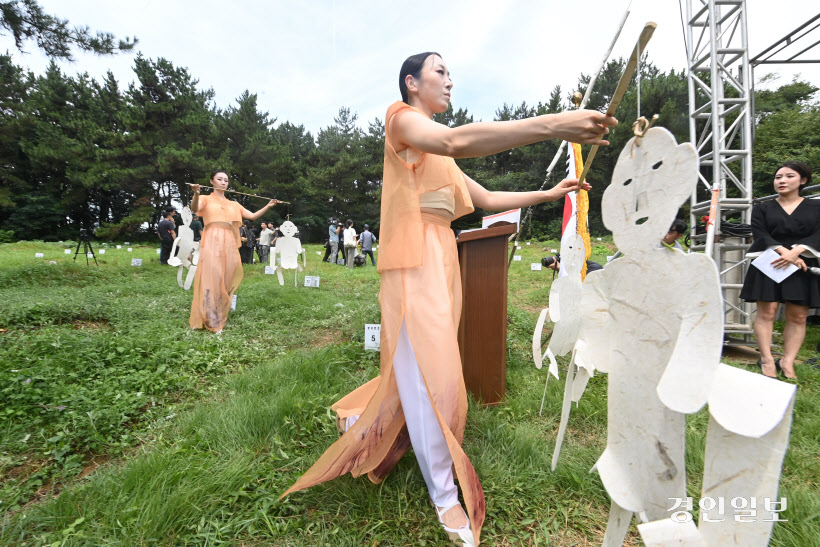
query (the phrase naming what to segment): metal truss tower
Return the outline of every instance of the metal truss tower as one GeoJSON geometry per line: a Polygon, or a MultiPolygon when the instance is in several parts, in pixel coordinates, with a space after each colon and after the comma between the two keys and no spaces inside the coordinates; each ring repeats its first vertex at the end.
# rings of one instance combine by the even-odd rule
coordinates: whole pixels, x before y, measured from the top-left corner
{"type": "Polygon", "coordinates": [[[699,183],[691,198],[691,238],[693,251],[702,251],[715,260],[719,271],[724,303],[724,331],[728,342],[747,341],[752,331],[751,306],[740,301],[739,294],[747,266],[743,256],[749,244],[742,238],[725,236],[721,230],[722,222],[730,221],[750,224],[753,196],[752,173],[752,125],[753,119],[752,74],[749,62],[745,0],[687,0],[687,42],[690,140],[697,148],[700,161],[699,183]],[[704,230],[701,218],[709,215],[704,230]]]}

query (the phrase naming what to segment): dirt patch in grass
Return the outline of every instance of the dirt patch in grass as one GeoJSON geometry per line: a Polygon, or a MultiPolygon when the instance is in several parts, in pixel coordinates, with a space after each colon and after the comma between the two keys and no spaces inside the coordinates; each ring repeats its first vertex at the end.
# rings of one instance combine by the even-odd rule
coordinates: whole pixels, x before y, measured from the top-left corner
{"type": "Polygon", "coordinates": [[[30,454],[22,464],[12,467],[2,474],[0,474],[0,478],[4,481],[9,480],[18,480],[23,481],[28,477],[38,471],[41,467],[47,463],[47,460],[37,458],[30,454]]]}
{"type": "Polygon", "coordinates": [[[318,329],[313,333],[313,337],[310,343],[311,346],[317,348],[321,348],[332,344],[339,343],[340,339],[338,332],[331,329],[318,329]]]}
{"type": "Polygon", "coordinates": [[[103,454],[92,457],[87,463],[81,472],[77,475],[76,479],[82,479],[90,475],[94,472],[100,467],[104,465],[112,459],[111,455],[103,454]]]}
{"type": "Polygon", "coordinates": [[[537,318],[545,306],[538,306],[523,304],[517,304],[517,308],[518,307],[532,314],[537,318]]]}
{"type": "Polygon", "coordinates": [[[80,320],[76,320],[71,323],[72,327],[76,330],[110,330],[111,328],[110,322],[106,320],[92,321],[80,320]]]}

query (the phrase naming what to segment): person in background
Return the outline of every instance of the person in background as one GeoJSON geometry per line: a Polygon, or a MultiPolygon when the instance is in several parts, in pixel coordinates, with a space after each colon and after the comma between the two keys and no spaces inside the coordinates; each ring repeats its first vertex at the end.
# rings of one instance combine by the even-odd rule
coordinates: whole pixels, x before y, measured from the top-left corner
{"type": "Polygon", "coordinates": [[[809,308],[820,308],[820,277],[809,272],[808,268],[817,267],[820,248],[820,200],[806,199],[800,195],[803,188],[811,183],[812,169],[802,161],[787,161],[778,168],[774,176],[774,189],[777,194],[776,199],[755,204],[752,212],[751,225],[754,241],[748,252],[753,255],[771,248],[780,256],[770,264],[777,270],[793,265],[799,268],[779,283],[754,266],[749,267],[739,296],[746,301],[755,302],[757,309],[753,327],[756,340],[761,357],[758,363],[763,375],[776,378],[778,370],[788,379],[796,379],[794,361],[805,337],[806,323],[809,308]],[[775,361],[771,349],[774,322],[780,303],[785,305],[785,326],[783,330],[783,353],[781,359],[775,361]]]}
{"type": "Polygon", "coordinates": [[[354,266],[354,260],[357,243],[357,235],[353,226],[354,222],[349,218],[347,221],[347,227],[344,231],[343,237],[344,241],[345,263],[348,268],[352,269],[354,266]]]}
{"type": "Polygon", "coordinates": [[[665,247],[669,249],[675,249],[683,252],[683,248],[677,240],[684,235],[688,227],[686,223],[680,219],[676,219],[671,226],[666,236],[661,241],[658,246],[661,247],[665,247]]]}
{"type": "Polygon", "coordinates": [[[247,264],[253,264],[253,253],[255,246],[255,238],[251,227],[250,220],[245,219],[243,225],[240,229],[240,236],[242,243],[240,250],[240,255],[242,263],[247,264]]]}
{"type": "Polygon", "coordinates": [[[337,223],[337,233],[339,240],[338,244],[337,253],[333,257],[333,263],[338,264],[339,260],[339,254],[342,258],[342,266],[344,263],[344,251],[343,240],[344,224],[340,219],[337,223]]]}
{"type": "Polygon", "coordinates": [[[365,257],[365,265],[367,256],[369,255],[372,265],[376,265],[372,248],[373,245],[377,240],[376,236],[369,230],[369,224],[364,224],[364,230],[359,237],[359,242],[361,245],[361,249],[362,253],[365,257]]]}
{"type": "Polygon", "coordinates": [[[203,229],[203,225],[199,217],[195,214],[192,215],[192,220],[189,226],[192,230],[194,234],[194,241],[197,242],[201,241],[201,232],[203,229]]]}
{"type": "Polygon", "coordinates": [[[259,241],[260,247],[260,261],[263,265],[267,265],[271,244],[271,240],[274,235],[274,231],[270,229],[274,226],[271,222],[270,227],[264,221],[261,225],[261,229],[259,241]]]}
{"type": "MultiPolygon", "coordinates": [[[[325,250],[324,257],[323,255],[322,262],[328,262],[331,252],[331,247],[330,234],[328,234],[328,238],[327,238],[324,246],[325,250]]],[[[333,223],[331,223],[332,227],[333,223]]]]}
{"type": "Polygon", "coordinates": [[[176,238],[176,225],[174,221],[174,216],[177,210],[172,206],[167,206],[164,212],[163,218],[158,225],[158,236],[161,242],[160,263],[167,264],[170,256],[174,241],[176,238]]]}
{"type": "MultiPolygon", "coordinates": [[[[560,272],[560,254],[556,254],[551,262],[546,267],[551,269],[555,272],[560,272]]],[[[595,261],[587,260],[586,263],[587,269],[587,273],[602,270],[603,266],[595,261]]],[[[544,262],[542,259],[542,265],[544,262]]],[[[554,279],[555,274],[553,274],[554,279]]]]}
{"type": "Polygon", "coordinates": [[[329,245],[329,262],[335,263],[339,248],[339,242],[340,224],[337,223],[335,219],[331,219],[330,225],[328,229],[329,245]]]}
{"type": "Polygon", "coordinates": [[[254,236],[254,249],[256,253],[258,262],[261,262],[261,253],[260,236],[262,229],[262,225],[258,226],[252,226],[251,230],[254,236]]]}

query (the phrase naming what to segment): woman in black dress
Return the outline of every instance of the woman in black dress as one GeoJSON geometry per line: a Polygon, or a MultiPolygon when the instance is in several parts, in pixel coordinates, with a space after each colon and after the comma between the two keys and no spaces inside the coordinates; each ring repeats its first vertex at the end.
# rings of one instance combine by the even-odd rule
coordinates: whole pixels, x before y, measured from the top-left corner
{"type": "Polygon", "coordinates": [[[778,270],[795,264],[799,269],[778,284],[755,267],[749,268],[741,293],[743,300],[757,302],[757,313],[753,328],[761,357],[760,364],[763,374],[775,378],[777,369],[781,369],[786,378],[795,379],[794,361],[805,337],[806,319],[809,308],[820,308],[820,277],[807,271],[809,267],[817,267],[820,254],[820,201],[800,197],[800,190],[811,182],[811,168],[803,162],[789,160],[778,169],[774,178],[774,188],[778,198],[754,206],[751,223],[754,242],[749,251],[757,253],[771,248],[781,256],[771,263],[778,270]],[[773,324],[780,303],[784,303],[786,324],[783,333],[784,342],[782,358],[776,363],[771,353],[773,324]]]}

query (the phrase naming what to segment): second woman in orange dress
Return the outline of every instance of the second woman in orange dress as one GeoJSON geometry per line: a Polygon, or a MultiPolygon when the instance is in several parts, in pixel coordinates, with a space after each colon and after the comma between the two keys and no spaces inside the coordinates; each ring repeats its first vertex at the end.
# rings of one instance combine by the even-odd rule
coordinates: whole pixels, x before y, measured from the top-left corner
{"type": "Polygon", "coordinates": [[[192,329],[206,328],[215,333],[221,332],[227,320],[233,296],[243,278],[242,263],[238,249],[241,245],[239,230],[243,218],[253,220],[259,218],[279,201],[274,199],[257,212],[252,213],[236,202],[225,197],[224,193],[229,183],[229,177],[224,170],[217,170],[212,173],[210,181],[214,189],[213,194],[206,196],[200,196],[200,185],[193,185],[194,194],[191,206],[192,211],[203,219],[205,228],[201,236],[199,261],[195,275],[192,305],[189,323],[192,329]]]}

